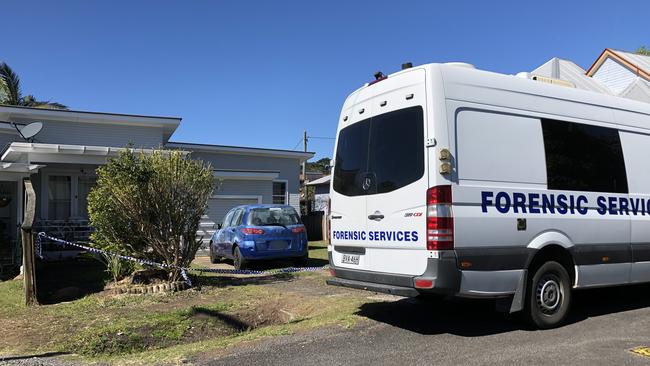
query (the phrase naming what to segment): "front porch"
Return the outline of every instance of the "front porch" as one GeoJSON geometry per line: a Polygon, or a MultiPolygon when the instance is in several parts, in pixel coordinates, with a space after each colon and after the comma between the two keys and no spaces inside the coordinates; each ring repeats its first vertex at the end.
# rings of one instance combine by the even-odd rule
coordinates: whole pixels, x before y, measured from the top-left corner
{"type": "MultiPolygon", "coordinates": [[[[108,158],[116,156],[123,148],[14,142],[5,149],[0,158],[0,275],[6,271],[15,272],[15,268],[21,265],[21,252],[19,238],[19,229],[23,216],[23,180],[29,178],[32,182],[36,195],[36,218],[33,229],[34,233],[42,231],[68,241],[88,242],[92,229],[89,223],[87,208],[87,197],[96,181],[96,169],[107,162],[108,158]]],[[[45,258],[52,260],[58,260],[77,255],[78,251],[68,248],[63,248],[44,241],[43,246],[45,258]]],[[[151,149],[138,150],[149,154],[151,149]]]]}

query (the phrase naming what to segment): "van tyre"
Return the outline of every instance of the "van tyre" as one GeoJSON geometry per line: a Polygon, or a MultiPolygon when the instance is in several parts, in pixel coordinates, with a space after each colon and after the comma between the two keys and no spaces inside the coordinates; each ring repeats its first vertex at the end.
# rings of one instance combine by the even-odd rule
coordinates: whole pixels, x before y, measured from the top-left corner
{"type": "Polygon", "coordinates": [[[544,263],[538,267],[528,282],[526,302],[526,314],[532,325],[542,329],[554,328],[562,324],[568,314],[571,302],[571,286],[570,277],[567,271],[559,262],[550,261],[544,263]]]}
{"type": "Polygon", "coordinates": [[[243,256],[238,246],[237,245],[234,249],[233,254],[233,263],[236,270],[242,270],[246,268],[247,266],[247,262],[245,258],[243,256]]]}

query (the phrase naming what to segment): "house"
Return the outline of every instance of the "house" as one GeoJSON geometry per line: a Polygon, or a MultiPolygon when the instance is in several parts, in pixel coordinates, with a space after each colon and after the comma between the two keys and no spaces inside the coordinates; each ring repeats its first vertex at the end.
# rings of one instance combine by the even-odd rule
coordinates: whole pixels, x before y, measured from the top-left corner
{"type": "Polygon", "coordinates": [[[331,175],[327,175],[315,180],[306,183],[306,186],[314,187],[314,198],[313,211],[322,211],[326,217],[329,213],[329,205],[330,185],[331,175]]]}
{"type": "Polygon", "coordinates": [[[606,48],[600,55],[589,69],[585,70],[573,62],[555,57],[531,72],[531,74],[567,81],[577,88],[636,100],[644,102],[650,102],[650,56],[606,48]]]}
{"type": "Polygon", "coordinates": [[[247,147],[171,142],[170,138],[181,122],[181,118],[148,116],[63,110],[42,109],[0,105],[0,147],[4,146],[0,155],[0,245],[6,252],[8,243],[17,243],[18,227],[22,219],[23,179],[29,177],[34,185],[37,197],[37,216],[35,228],[71,240],[86,240],[91,230],[88,223],[87,196],[95,181],[95,169],[128,145],[146,152],[161,147],[179,149],[190,153],[191,157],[211,162],[217,184],[198,235],[207,240],[228,210],[236,205],[254,203],[279,203],[291,205],[299,209],[299,176],[301,163],[312,157],[314,153],[247,147]],[[27,142],[17,130],[34,121],[42,122],[42,131],[27,142]]]}

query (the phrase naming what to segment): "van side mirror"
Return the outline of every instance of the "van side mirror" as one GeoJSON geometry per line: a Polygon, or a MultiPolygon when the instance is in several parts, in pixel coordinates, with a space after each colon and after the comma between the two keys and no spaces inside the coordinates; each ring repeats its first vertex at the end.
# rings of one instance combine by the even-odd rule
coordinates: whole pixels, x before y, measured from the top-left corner
{"type": "Polygon", "coordinates": [[[222,224],[220,223],[218,223],[217,226],[217,230],[220,230],[222,228],[222,224]]]}

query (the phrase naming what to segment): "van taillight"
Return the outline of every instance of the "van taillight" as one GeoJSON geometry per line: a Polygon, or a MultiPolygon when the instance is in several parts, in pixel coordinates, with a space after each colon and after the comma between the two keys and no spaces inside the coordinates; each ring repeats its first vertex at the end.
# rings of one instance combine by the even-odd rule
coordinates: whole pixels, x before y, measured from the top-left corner
{"type": "Polygon", "coordinates": [[[331,246],[331,198],[328,198],[328,207],[326,224],[327,240],[327,246],[331,246]]]}
{"type": "Polygon", "coordinates": [[[452,203],[452,194],[450,185],[443,185],[432,187],[427,190],[427,250],[449,250],[454,248],[453,222],[452,203]]]}

